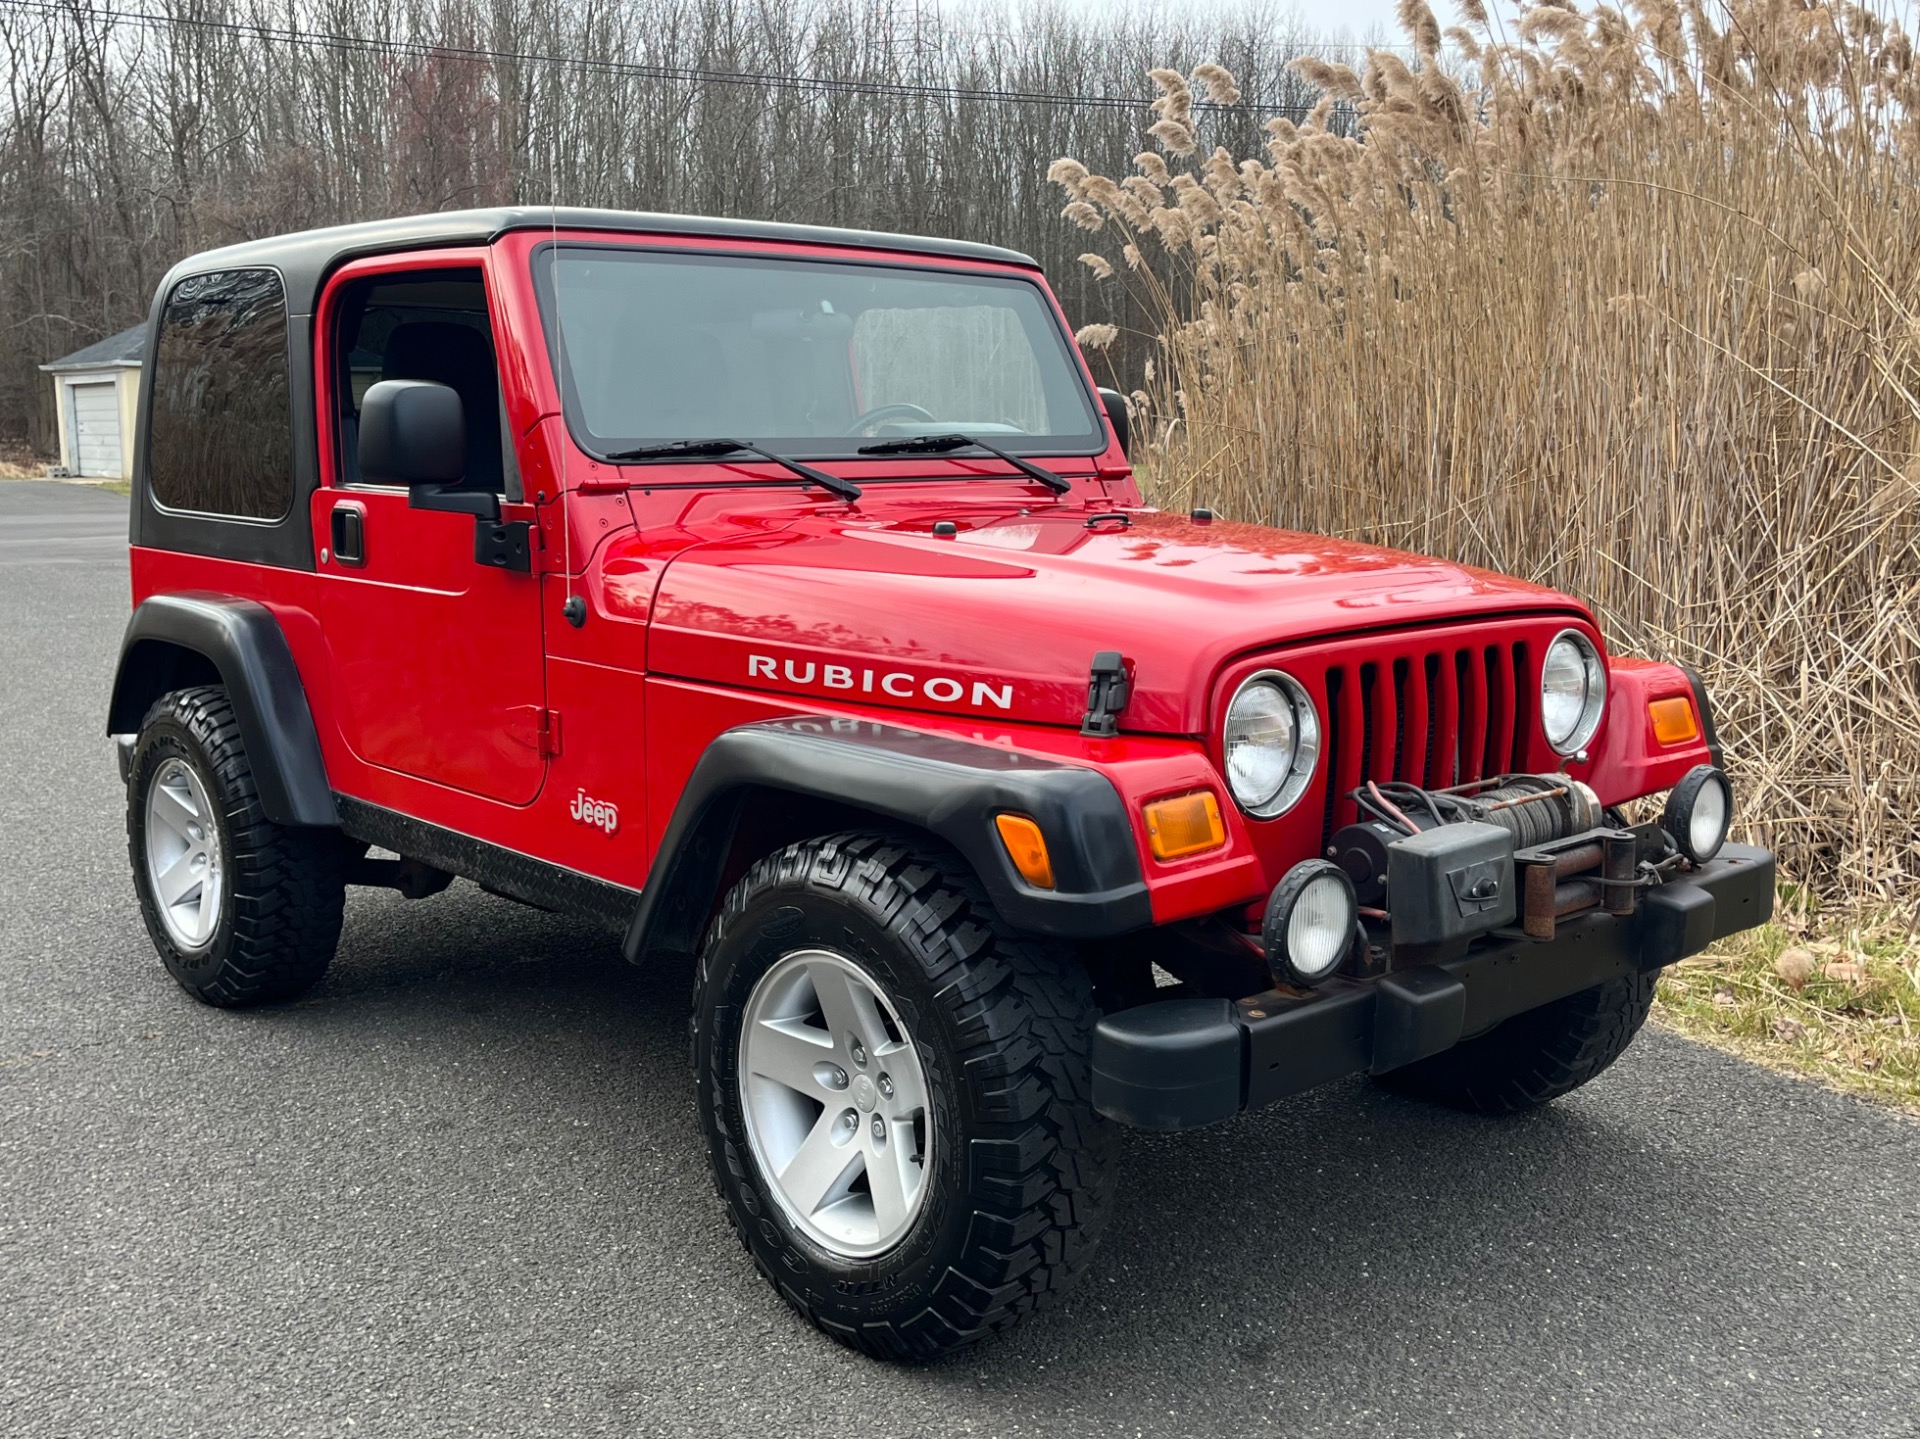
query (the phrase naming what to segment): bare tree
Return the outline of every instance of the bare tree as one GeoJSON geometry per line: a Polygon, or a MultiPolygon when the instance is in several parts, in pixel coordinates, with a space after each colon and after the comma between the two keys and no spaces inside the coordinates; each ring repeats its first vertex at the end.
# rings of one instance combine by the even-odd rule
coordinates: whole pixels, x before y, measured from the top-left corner
{"type": "Polygon", "coordinates": [[[912,0],[155,0],[117,15],[92,0],[24,0],[0,8],[7,90],[0,126],[0,200],[12,220],[0,247],[0,323],[15,342],[0,352],[0,431],[48,448],[53,418],[35,365],[139,320],[168,265],[201,248],[280,231],[406,212],[498,203],[562,203],[723,214],[951,235],[1009,245],[1044,261],[1076,319],[1117,319],[1074,261],[1086,238],[1062,220],[1046,166],[1063,153],[1107,169],[1125,168],[1147,120],[1148,68],[1220,60],[1240,77],[1247,103],[1203,120],[1243,152],[1266,116],[1316,98],[1286,64],[1312,42],[1260,4],[1206,18],[1074,17],[1055,10],[944,9],[912,0]]]}

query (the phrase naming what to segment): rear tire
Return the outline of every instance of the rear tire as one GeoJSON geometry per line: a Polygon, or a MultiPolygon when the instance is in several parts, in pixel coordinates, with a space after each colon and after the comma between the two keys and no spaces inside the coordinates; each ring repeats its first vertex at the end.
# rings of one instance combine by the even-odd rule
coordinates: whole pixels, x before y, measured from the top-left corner
{"type": "Polygon", "coordinates": [[[696,979],[692,1033],[699,1109],[716,1183],[736,1232],[761,1272],[802,1316],[840,1342],[875,1357],[927,1360],[1010,1325],[1051,1300],[1089,1261],[1103,1226],[1114,1181],[1115,1131],[1091,1109],[1089,1049],[1095,1014],[1088,978],[1069,947],[1019,937],[1001,922],[974,876],[952,856],[910,840],[848,833],[792,845],[755,865],[728,896],[706,939],[696,979]],[[843,1042],[835,1030],[865,1028],[868,1042],[843,1042]],[[834,1024],[852,993],[859,1020],[834,1024]]]}
{"type": "Polygon", "coordinates": [[[1480,1114],[1509,1115],[1531,1110],[1575,1089],[1600,1074],[1626,1049],[1648,1016],[1658,975],[1650,973],[1608,982],[1506,1020],[1491,1031],[1434,1056],[1375,1077],[1378,1083],[1395,1092],[1480,1114]]]}
{"type": "Polygon", "coordinates": [[[347,848],[333,829],[279,826],[265,817],[226,690],[220,686],[201,686],[164,695],[143,719],[129,770],[127,824],[130,857],[145,925],[166,968],[185,990],[210,1006],[233,1007],[285,999],[305,991],[321,977],[334,955],[342,926],[347,848]]]}

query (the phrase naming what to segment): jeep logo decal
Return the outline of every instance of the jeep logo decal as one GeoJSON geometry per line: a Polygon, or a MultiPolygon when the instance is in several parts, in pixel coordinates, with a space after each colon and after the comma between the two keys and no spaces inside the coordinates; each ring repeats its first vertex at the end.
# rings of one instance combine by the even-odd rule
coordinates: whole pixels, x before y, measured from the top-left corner
{"type": "Polygon", "coordinates": [[[615,804],[594,799],[588,796],[582,787],[568,809],[571,817],[580,823],[601,829],[610,837],[618,830],[618,810],[615,804]]]}
{"type": "Polygon", "coordinates": [[[1011,710],[1012,684],[993,685],[981,680],[972,680],[970,697],[967,686],[959,679],[948,676],[921,677],[906,671],[884,671],[788,659],[783,664],[770,656],[752,654],[748,656],[748,678],[784,679],[788,684],[806,686],[817,684],[826,689],[910,699],[917,696],[938,704],[959,704],[970,699],[972,707],[993,706],[1002,710],[1011,710]]]}

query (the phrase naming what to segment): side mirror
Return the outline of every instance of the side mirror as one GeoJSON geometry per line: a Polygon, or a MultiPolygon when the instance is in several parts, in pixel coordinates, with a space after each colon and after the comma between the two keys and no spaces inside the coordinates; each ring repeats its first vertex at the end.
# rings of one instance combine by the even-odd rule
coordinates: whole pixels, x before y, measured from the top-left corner
{"type": "Polygon", "coordinates": [[[1103,387],[1097,391],[1124,455],[1130,456],[1130,424],[1126,397],[1116,390],[1103,387]]]}
{"type": "Polygon", "coordinates": [[[525,520],[502,523],[500,496],[492,491],[459,488],[468,466],[464,406],[456,390],[436,382],[388,379],[369,387],[361,403],[357,453],[361,479],[370,483],[406,486],[411,508],[471,515],[475,520],[474,556],[478,564],[523,573],[531,572],[531,524],[525,520]]]}
{"type": "Polygon", "coordinates": [[[383,380],[368,388],[361,405],[357,452],[360,477],[368,483],[407,486],[412,507],[471,514],[497,520],[499,500],[493,493],[450,489],[463,478],[467,465],[464,407],[457,392],[445,384],[412,380],[383,380]]]}

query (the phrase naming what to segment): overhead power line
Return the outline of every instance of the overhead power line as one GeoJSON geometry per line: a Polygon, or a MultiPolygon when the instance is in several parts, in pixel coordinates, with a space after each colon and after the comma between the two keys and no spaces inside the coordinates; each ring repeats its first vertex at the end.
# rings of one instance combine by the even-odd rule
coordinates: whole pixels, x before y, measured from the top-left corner
{"type": "MultiPolygon", "coordinates": [[[[156,31],[195,29],[302,48],[493,64],[506,63],[553,66],[586,72],[693,84],[782,89],[816,93],[891,96],[905,99],[1030,105],[1089,110],[1146,111],[1151,101],[1137,97],[1069,95],[987,88],[842,79],[833,77],[738,71],[496,49],[423,40],[407,40],[68,3],[57,0],[0,0],[0,9],[129,25],[156,31]]],[[[1262,116],[1305,117],[1311,106],[1282,104],[1245,104],[1232,107],[1196,100],[1195,111],[1222,112],[1237,108],[1262,116]]]]}

